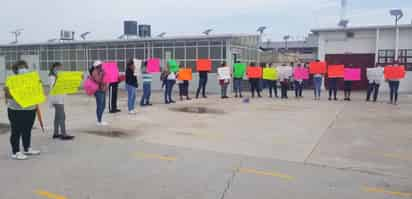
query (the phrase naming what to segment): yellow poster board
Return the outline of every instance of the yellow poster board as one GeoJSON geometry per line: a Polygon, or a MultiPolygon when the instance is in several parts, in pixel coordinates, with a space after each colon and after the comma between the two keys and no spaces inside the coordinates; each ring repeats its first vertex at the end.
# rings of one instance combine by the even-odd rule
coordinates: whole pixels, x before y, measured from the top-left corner
{"type": "Polygon", "coordinates": [[[50,90],[50,95],[55,96],[53,95],[73,94],[78,92],[83,78],[83,72],[60,72],[58,75],[57,79],[54,86],[53,86],[51,92],[50,90]]]}
{"type": "Polygon", "coordinates": [[[39,104],[43,103],[46,99],[40,79],[38,72],[32,72],[28,73],[19,75],[9,76],[6,81],[6,85],[8,88],[10,93],[13,98],[21,107],[25,108],[39,104]]]}
{"type": "Polygon", "coordinates": [[[263,71],[263,79],[268,80],[277,80],[278,78],[278,73],[276,69],[274,68],[264,68],[263,71]]]}

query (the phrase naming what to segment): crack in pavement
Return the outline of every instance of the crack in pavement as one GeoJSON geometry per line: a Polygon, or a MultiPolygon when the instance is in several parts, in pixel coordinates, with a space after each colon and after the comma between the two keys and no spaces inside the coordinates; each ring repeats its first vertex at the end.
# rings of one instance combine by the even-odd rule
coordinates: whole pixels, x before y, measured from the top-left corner
{"type": "Polygon", "coordinates": [[[244,161],[240,160],[238,167],[237,167],[232,171],[232,175],[231,176],[228,180],[226,186],[221,195],[220,199],[224,199],[226,195],[226,194],[229,190],[230,189],[235,177],[236,177],[236,174],[239,173],[239,170],[242,166],[242,162],[244,161]]]}

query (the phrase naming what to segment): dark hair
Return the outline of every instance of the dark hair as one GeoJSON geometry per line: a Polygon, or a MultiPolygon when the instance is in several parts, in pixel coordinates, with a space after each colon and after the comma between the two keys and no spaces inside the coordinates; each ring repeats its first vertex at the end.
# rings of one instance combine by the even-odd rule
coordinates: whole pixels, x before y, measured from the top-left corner
{"type": "Polygon", "coordinates": [[[225,61],[223,61],[221,65],[222,66],[226,66],[227,65],[225,61]]]}
{"type": "Polygon", "coordinates": [[[12,67],[12,70],[14,74],[18,74],[18,70],[20,67],[24,67],[24,68],[28,69],[28,65],[26,61],[22,60],[17,61],[12,67]]]}
{"type": "Polygon", "coordinates": [[[49,71],[49,76],[56,76],[57,74],[55,72],[55,68],[62,66],[63,65],[59,62],[56,62],[52,64],[49,71]]]}
{"type": "Polygon", "coordinates": [[[250,66],[255,66],[255,64],[256,63],[252,62],[251,61],[250,66]]]}
{"type": "Polygon", "coordinates": [[[131,58],[127,61],[126,66],[129,67],[132,65],[134,65],[134,60],[135,59],[131,58]]]}

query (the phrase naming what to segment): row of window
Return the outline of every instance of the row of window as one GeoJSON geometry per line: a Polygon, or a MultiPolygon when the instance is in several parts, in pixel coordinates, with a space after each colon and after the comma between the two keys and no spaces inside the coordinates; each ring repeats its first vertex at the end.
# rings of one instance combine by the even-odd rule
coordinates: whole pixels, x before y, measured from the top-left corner
{"type": "MultiPolygon", "coordinates": [[[[406,66],[408,68],[406,69],[412,71],[412,49],[402,49],[398,51],[399,55],[398,56],[398,60],[400,63],[401,64],[406,66]]],[[[393,63],[395,60],[395,50],[379,50],[378,55],[378,64],[383,64],[381,65],[389,64],[393,64],[393,63]]]]}

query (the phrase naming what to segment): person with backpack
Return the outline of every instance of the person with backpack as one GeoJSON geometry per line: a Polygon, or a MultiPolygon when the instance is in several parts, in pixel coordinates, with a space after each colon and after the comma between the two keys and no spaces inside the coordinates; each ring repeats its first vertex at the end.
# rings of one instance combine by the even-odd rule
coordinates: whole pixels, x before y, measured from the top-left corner
{"type": "Polygon", "coordinates": [[[103,115],[105,109],[106,99],[107,84],[103,81],[104,75],[104,73],[102,65],[103,63],[99,60],[98,60],[93,63],[92,67],[90,67],[89,71],[90,77],[93,82],[98,85],[98,89],[97,90],[94,94],[96,101],[96,110],[97,122],[97,126],[107,126],[108,124],[109,123],[103,121],[102,119],[103,115]]]}
{"type": "MultiPolygon", "coordinates": [[[[66,129],[65,121],[66,115],[64,109],[64,95],[50,95],[49,97],[49,101],[51,105],[55,110],[54,125],[54,130],[53,139],[70,140],[74,139],[74,136],[67,134],[66,129]],[[59,134],[59,130],[60,128],[60,132],[59,134]]],[[[62,64],[58,62],[54,63],[53,63],[50,69],[49,74],[49,82],[50,90],[52,90],[56,83],[58,78],[58,74],[62,67],[62,64]]]]}
{"type": "MultiPolygon", "coordinates": [[[[35,150],[31,148],[31,136],[33,125],[35,121],[36,115],[36,106],[32,106],[24,108],[18,104],[11,94],[9,89],[6,85],[4,88],[6,102],[8,107],[7,111],[11,129],[10,142],[12,150],[11,158],[15,160],[24,160],[28,158],[27,156],[40,155],[40,151],[35,150]],[[24,151],[22,153],[20,150],[20,138],[22,141],[24,151]]],[[[18,61],[12,66],[12,70],[14,75],[21,75],[29,72],[27,63],[24,61],[18,61]]]]}

